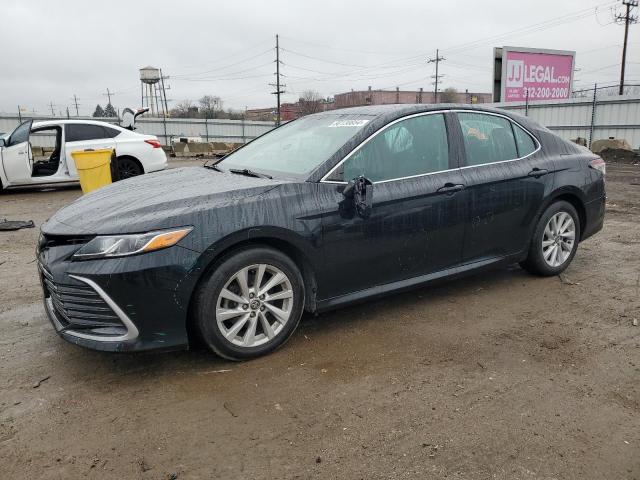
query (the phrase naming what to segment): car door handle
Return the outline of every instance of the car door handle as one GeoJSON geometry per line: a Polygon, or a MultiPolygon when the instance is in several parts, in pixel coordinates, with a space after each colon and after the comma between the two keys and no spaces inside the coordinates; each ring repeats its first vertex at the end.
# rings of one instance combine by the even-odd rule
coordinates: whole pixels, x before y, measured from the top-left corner
{"type": "Polygon", "coordinates": [[[531,170],[528,174],[528,176],[536,178],[539,178],[549,173],[550,172],[546,169],[540,169],[536,167],[531,170]]]}
{"type": "Polygon", "coordinates": [[[465,184],[454,184],[450,182],[446,183],[436,191],[439,193],[445,193],[451,195],[455,193],[464,189],[465,188],[465,184]]]}

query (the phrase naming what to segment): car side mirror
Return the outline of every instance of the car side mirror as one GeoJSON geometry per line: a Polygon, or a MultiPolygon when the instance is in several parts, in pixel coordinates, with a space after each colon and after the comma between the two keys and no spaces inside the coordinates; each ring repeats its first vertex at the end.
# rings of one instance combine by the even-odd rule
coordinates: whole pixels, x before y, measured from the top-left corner
{"type": "Polygon", "coordinates": [[[6,142],[5,138],[0,138],[0,147],[2,147],[6,146],[6,142]]]}
{"type": "Polygon", "coordinates": [[[359,176],[348,182],[348,183],[342,193],[345,198],[352,200],[356,213],[363,218],[368,218],[370,215],[373,203],[373,184],[370,180],[363,176],[359,176]]]}

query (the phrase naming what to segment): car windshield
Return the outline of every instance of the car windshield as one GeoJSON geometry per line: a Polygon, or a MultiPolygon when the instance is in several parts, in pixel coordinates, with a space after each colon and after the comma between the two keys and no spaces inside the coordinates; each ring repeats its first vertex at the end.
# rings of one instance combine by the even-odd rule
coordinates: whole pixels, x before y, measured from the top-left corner
{"type": "Polygon", "coordinates": [[[304,178],[339,150],[342,146],[371,120],[374,116],[347,114],[323,114],[304,117],[282,126],[258,138],[225,158],[219,165],[224,169],[245,169],[260,173],[265,173],[276,177],[280,176],[298,178],[304,178]]]}

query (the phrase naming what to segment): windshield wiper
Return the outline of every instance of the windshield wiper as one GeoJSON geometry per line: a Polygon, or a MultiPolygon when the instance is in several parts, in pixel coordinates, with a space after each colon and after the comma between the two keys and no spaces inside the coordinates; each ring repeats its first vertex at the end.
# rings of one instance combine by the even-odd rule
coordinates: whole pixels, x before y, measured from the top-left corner
{"type": "Polygon", "coordinates": [[[203,164],[204,168],[211,169],[220,172],[224,172],[217,165],[217,164],[213,163],[215,164],[203,164]]]}
{"type": "Polygon", "coordinates": [[[237,174],[241,174],[247,176],[253,177],[262,178],[272,179],[273,177],[269,175],[261,173],[256,172],[246,168],[242,169],[229,169],[229,172],[237,174]]]}

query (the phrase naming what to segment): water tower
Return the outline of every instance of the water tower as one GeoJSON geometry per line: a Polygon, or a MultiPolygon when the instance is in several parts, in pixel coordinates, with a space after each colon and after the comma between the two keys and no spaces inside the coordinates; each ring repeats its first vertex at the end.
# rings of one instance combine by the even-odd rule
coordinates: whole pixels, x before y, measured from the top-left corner
{"type": "Polygon", "coordinates": [[[152,116],[158,116],[166,114],[166,98],[163,94],[164,88],[164,79],[161,70],[150,65],[139,70],[140,74],[141,88],[142,107],[148,107],[152,116]]]}

